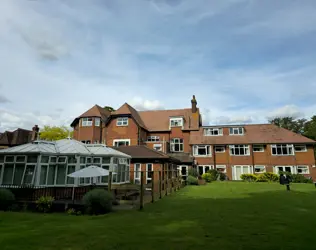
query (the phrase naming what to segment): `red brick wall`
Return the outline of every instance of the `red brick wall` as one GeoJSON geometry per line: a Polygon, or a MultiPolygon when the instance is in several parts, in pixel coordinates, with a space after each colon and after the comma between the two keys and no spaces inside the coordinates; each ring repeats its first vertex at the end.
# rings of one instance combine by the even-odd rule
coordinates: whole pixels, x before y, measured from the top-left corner
{"type": "Polygon", "coordinates": [[[79,141],[88,140],[92,143],[96,142],[94,141],[99,141],[100,144],[100,139],[102,127],[100,126],[95,126],[94,123],[94,117],[92,126],[88,126],[82,127],[81,124],[81,120],[78,122],[74,128],[74,133],[73,138],[79,141]]]}

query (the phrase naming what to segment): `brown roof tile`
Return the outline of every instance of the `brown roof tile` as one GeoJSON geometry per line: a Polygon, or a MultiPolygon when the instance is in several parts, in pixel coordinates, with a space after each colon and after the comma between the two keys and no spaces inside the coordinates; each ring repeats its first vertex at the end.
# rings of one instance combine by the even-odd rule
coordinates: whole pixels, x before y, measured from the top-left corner
{"type": "Polygon", "coordinates": [[[281,143],[316,143],[316,142],[308,138],[283,128],[270,124],[263,124],[259,125],[243,125],[245,131],[245,135],[234,135],[212,136],[203,136],[203,127],[201,127],[199,131],[192,131],[190,134],[190,144],[215,144],[219,145],[224,144],[255,144],[264,143],[262,144],[281,143]]]}
{"type": "Polygon", "coordinates": [[[71,124],[71,126],[73,126],[78,122],[80,118],[89,117],[99,117],[104,121],[110,116],[111,112],[107,110],[106,110],[98,105],[94,105],[93,107],[88,110],[78,117],[74,119],[74,120],[71,124]]]}
{"type": "Polygon", "coordinates": [[[174,162],[178,162],[178,160],[162,152],[161,152],[151,149],[148,147],[144,145],[139,145],[135,146],[128,146],[112,147],[119,151],[129,155],[134,159],[168,159],[173,161],[174,162]]]}
{"type": "Polygon", "coordinates": [[[169,130],[169,117],[183,116],[184,118],[184,130],[197,130],[199,127],[199,121],[200,117],[197,118],[199,119],[195,119],[194,120],[193,115],[197,115],[200,113],[194,114],[192,113],[191,109],[177,109],[173,110],[160,110],[144,111],[140,111],[138,112],[140,116],[144,122],[149,131],[165,131],[169,130]]]}
{"type": "Polygon", "coordinates": [[[124,103],[119,109],[111,113],[111,115],[131,115],[135,120],[138,124],[139,126],[147,130],[147,128],[142,119],[138,111],[137,111],[131,106],[127,103],[124,103]]]}
{"type": "Polygon", "coordinates": [[[14,131],[7,131],[1,134],[0,135],[0,145],[6,145],[8,146],[19,145],[27,143],[31,141],[31,137],[32,131],[18,128],[14,131]]]}

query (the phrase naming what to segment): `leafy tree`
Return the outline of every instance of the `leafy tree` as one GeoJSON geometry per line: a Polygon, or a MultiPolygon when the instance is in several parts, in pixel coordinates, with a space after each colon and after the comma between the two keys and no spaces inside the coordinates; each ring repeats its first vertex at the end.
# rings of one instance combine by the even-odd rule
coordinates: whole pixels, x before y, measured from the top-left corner
{"type": "Polygon", "coordinates": [[[306,122],[304,135],[309,138],[315,140],[316,140],[316,116],[314,116],[307,122],[306,122]]]}
{"type": "Polygon", "coordinates": [[[40,130],[40,139],[46,140],[50,141],[63,139],[68,138],[69,135],[72,139],[73,133],[73,131],[71,131],[65,126],[57,127],[59,126],[44,126],[44,128],[40,130]]]}
{"type": "Polygon", "coordinates": [[[283,128],[287,129],[296,133],[302,134],[306,133],[305,132],[307,121],[306,119],[298,119],[296,120],[292,117],[278,117],[268,121],[271,123],[283,128]]]}
{"type": "Polygon", "coordinates": [[[104,109],[110,111],[110,112],[114,112],[116,110],[114,108],[109,106],[105,106],[104,109]]]}

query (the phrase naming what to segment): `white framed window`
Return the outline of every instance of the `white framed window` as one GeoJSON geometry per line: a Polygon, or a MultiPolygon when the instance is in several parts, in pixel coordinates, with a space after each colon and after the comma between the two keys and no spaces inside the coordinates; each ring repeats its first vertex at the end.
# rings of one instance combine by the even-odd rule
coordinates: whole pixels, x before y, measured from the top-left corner
{"type": "Polygon", "coordinates": [[[210,170],[214,168],[213,165],[198,165],[198,173],[199,175],[203,175],[203,174],[208,172],[210,170]]]}
{"type": "Polygon", "coordinates": [[[146,184],[148,184],[152,182],[152,178],[153,172],[152,173],[153,169],[153,164],[149,163],[147,164],[146,165],[146,184]]]}
{"type": "Polygon", "coordinates": [[[249,145],[231,145],[229,146],[230,150],[230,155],[239,156],[246,156],[250,155],[249,145]]]}
{"type": "Polygon", "coordinates": [[[230,127],[229,130],[229,134],[232,135],[243,135],[244,133],[244,128],[242,127],[230,127]]]}
{"type": "Polygon", "coordinates": [[[148,136],[147,139],[148,142],[156,142],[160,141],[160,137],[158,136],[148,136]]]}
{"type": "Polygon", "coordinates": [[[253,145],[253,152],[264,152],[264,145],[253,145]]]}
{"type": "Polygon", "coordinates": [[[92,118],[82,118],[82,124],[83,128],[85,126],[92,126],[92,118]]]}
{"type": "Polygon", "coordinates": [[[233,166],[232,167],[232,179],[235,180],[241,180],[241,175],[244,174],[251,174],[252,172],[252,167],[248,165],[235,165],[233,166]]]}
{"type": "Polygon", "coordinates": [[[307,148],[306,145],[294,145],[295,152],[307,152],[307,148]]]}
{"type": "Polygon", "coordinates": [[[158,151],[162,151],[162,144],[154,144],[153,147],[154,150],[158,151]]]}
{"type": "Polygon", "coordinates": [[[170,151],[173,152],[183,152],[183,139],[179,138],[174,138],[170,140],[170,151]]]}
{"type": "Polygon", "coordinates": [[[182,127],[183,125],[183,118],[181,117],[173,117],[175,118],[170,118],[170,127],[182,127]]]}
{"type": "Polygon", "coordinates": [[[193,155],[196,156],[211,156],[211,146],[209,145],[194,145],[193,148],[193,155]]]}
{"type": "Polygon", "coordinates": [[[261,165],[255,165],[254,168],[254,173],[258,173],[257,174],[261,173],[265,173],[266,171],[266,170],[265,166],[261,165]]]}
{"type": "Polygon", "coordinates": [[[204,128],[204,135],[207,136],[222,136],[223,134],[223,129],[221,128],[204,128]]]}
{"type": "Polygon", "coordinates": [[[222,173],[226,173],[226,165],[216,165],[216,169],[217,171],[222,173]]]}
{"type": "Polygon", "coordinates": [[[134,183],[136,184],[140,184],[141,182],[141,164],[139,163],[135,163],[134,166],[134,183]]]}
{"type": "Polygon", "coordinates": [[[216,153],[224,153],[225,151],[225,146],[215,146],[214,149],[216,153]]]}
{"type": "Polygon", "coordinates": [[[121,118],[117,118],[116,125],[119,126],[128,126],[128,117],[119,117],[121,118]]]}
{"type": "Polygon", "coordinates": [[[293,174],[294,172],[294,167],[292,166],[275,166],[274,169],[275,173],[278,174],[281,172],[289,172],[293,174]]]}
{"type": "Polygon", "coordinates": [[[101,119],[99,118],[95,118],[95,126],[100,126],[101,119]]]}
{"type": "Polygon", "coordinates": [[[130,139],[117,139],[113,140],[113,146],[117,147],[122,146],[129,146],[130,144],[130,139]]]}
{"type": "Polygon", "coordinates": [[[281,155],[279,156],[288,155],[294,155],[293,145],[291,144],[274,144],[276,145],[271,145],[272,156],[273,155],[281,155]]]}
{"type": "Polygon", "coordinates": [[[296,167],[297,173],[300,174],[309,174],[310,173],[309,170],[309,166],[304,165],[300,165],[296,167]]]}

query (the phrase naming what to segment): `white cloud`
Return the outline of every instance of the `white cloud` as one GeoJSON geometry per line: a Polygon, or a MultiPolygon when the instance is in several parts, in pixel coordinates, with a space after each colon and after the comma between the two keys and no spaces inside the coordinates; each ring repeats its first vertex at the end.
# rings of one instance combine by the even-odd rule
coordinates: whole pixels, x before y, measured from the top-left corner
{"type": "Polygon", "coordinates": [[[145,110],[152,110],[163,109],[163,105],[157,100],[146,100],[140,97],[134,97],[130,102],[129,104],[133,106],[135,109],[140,111],[145,110]]]}
{"type": "Polygon", "coordinates": [[[299,118],[304,117],[304,114],[300,108],[295,105],[286,105],[270,112],[269,112],[267,117],[268,119],[272,119],[278,117],[288,117],[299,118]]]}

